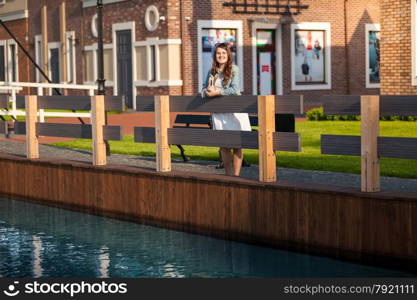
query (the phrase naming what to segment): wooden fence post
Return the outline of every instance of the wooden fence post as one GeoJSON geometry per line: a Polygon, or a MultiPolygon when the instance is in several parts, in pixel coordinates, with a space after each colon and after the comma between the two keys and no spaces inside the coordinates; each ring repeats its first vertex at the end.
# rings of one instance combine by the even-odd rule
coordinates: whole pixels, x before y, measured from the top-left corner
{"type": "Polygon", "coordinates": [[[158,172],[171,172],[171,153],[170,148],[168,142],[168,129],[170,125],[169,96],[155,96],[155,125],[156,150],[156,168],[158,172]]]}
{"type": "Polygon", "coordinates": [[[361,96],[361,190],[364,192],[376,192],[380,191],[380,170],[377,139],[379,134],[379,121],[380,113],[379,96],[361,96]]]}
{"type": "Polygon", "coordinates": [[[39,147],[38,138],[36,133],[37,113],[37,96],[25,96],[26,118],[26,148],[27,158],[32,159],[39,158],[39,147]]]}
{"type": "Polygon", "coordinates": [[[105,115],[104,96],[91,96],[91,117],[92,127],[93,149],[93,165],[106,165],[106,149],[104,141],[103,128],[105,124],[105,115]]]}
{"type": "Polygon", "coordinates": [[[272,96],[258,96],[258,122],[259,126],[258,130],[259,148],[259,180],[262,182],[276,182],[276,159],[275,154],[273,150],[273,133],[275,130],[275,96],[272,96]]]}

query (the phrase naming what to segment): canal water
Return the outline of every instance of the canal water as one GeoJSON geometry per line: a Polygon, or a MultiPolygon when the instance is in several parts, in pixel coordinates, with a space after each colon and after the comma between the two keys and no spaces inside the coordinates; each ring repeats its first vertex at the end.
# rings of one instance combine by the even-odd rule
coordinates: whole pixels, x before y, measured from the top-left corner
{"type": "Polygon", "coordinates": [[[159,277],[168,278],[191,277],[329,277],[391,277],[412,276],[406,273],[345,262],[332,259],[284,251],[186,233],[64,210],[17,201],[0,199],[0,277],[159,277]]]}

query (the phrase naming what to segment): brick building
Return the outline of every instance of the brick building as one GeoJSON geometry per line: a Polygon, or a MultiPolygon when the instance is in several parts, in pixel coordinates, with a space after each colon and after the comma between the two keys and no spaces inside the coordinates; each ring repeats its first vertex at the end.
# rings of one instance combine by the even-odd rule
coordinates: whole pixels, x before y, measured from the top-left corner
{"type": "Polygon", "coordinates": [[[381,48],[383,55],[381,58],[381,94],[415,94],[417,91],[417,46],[416,42],[417,14],[417,0],[399,0],[393,1],[385,0],[381,0],[381,27],[382,31],[381,48]]]}
{"type": "MultiPolygon", "coordinates": [[[[9,81],[29,81],[29,68],[28,59],[18,47],[16,43],[3,27],[0,26],[0,82],[9,81]]],[[[4,0],[0,2],[0,18],[4,23],[14,34],[26,49],[28,48],[28,13],[27,0],[4,0]]]]}
{"type": "MultiPolygon", "coordinates": [[[[158,94],[195,94],[200,90],[204,76],[211,62],[211,51],[215,43],[226,41],[230,44],[235,55],[235,62],[241,70],[241,83],[243,92],[247,94],[304,94],[307,102],[314,103],[321,94],[375,94],[379,92],[379,36],[380,0],[245,0],[200,1],[194,0],[104,0],[104,70],[108,91],[114,94],[127,94],[127,105],[133,106],[133,97],[137,94],[147,95],[158,94]]],[[[61,1],[38,0],[28,2],[28,45],[31,53],[55,81],[78,83],[94,83],[97,77],[97,47],[96,0],[66,0],[64,9],[61,1]],[[48,29],[41,30],[43,21],[48,29]]],[[[31,81],[42,81],[41,76],[31,67],[31,81]]]]}

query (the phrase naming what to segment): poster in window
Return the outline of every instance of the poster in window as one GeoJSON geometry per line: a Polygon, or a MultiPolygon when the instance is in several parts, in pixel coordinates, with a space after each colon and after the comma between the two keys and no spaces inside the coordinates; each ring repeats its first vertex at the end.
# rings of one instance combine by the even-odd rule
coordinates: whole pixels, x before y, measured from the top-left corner
{"type": "Polygon", "coordinates": [[[325,31],[321,30],[295,30],[295,53],[293,54],[295,66],[295,80],[297,85],[314,84],[320,84],[325,83],[325,40],[325,31]]]}
{"type": "Polygon", "coordinates": [[[236,57],[236,29],[222,29],[206,28],[202,30],[202,66],[203,66],[202,70],[203,74],[202,78],[205,79],[207,74],[211,68],[212,64],[212,59],[213,53],[215,46],[219,43],[227,43],[231,49],[233,56],[234,65],[237,62],[236,57]]]}
{"type": "Polygon", "coordinates": [[[369,58],[369,82],[372,83],[380,83],[379,68],[380,70],[380,32],[378,31],[369,31],[369,54],[368,52],[369,58]]]}

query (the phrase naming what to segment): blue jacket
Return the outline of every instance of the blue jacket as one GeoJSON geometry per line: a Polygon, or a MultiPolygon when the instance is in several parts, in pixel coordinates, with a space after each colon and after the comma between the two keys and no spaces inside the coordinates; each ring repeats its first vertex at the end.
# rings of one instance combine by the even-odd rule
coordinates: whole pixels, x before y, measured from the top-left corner
{"type": "MultiPolygon", "coordinates": [[[[240,82],[239,77],[240,79],[239,73],[239,69],[236,65],[232,65],[232,76],[228,83],[224,84],[223,82],[223,89],[219,92],[223,95],[240,95],[240,82]]],[[[203,90],[207,88],[208,86],[209,79],[211,75],[211,69],[210,69],[207,75],[203,85],[203,90]]],[[[219,72],[219,77],[223,79],[223,74],[219,72]]]]}

